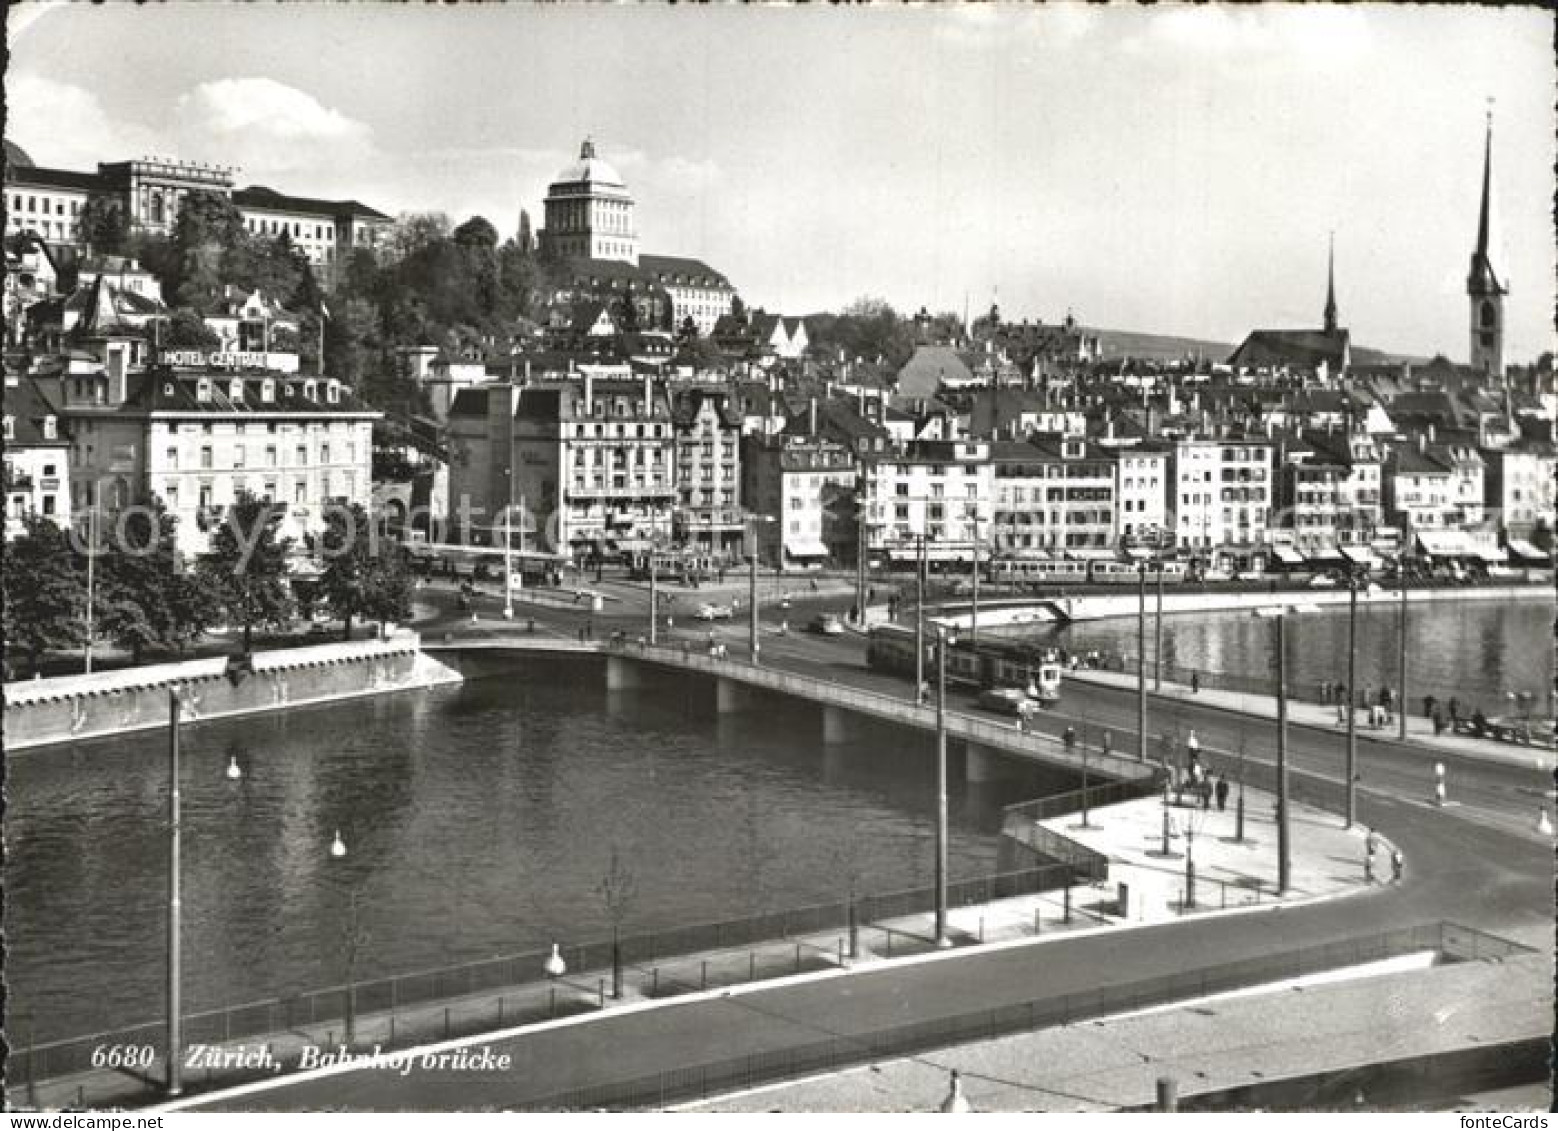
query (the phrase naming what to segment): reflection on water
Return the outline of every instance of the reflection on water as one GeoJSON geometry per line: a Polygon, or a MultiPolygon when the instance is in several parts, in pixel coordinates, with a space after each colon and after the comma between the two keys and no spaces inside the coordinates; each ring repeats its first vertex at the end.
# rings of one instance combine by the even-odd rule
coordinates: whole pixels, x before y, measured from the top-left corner
{"type": "MultiPolygon", "coordinates": [[[[632,932],[842,899],[852,872],[866,891],[933,883],[935,761],[931,736],[869,725],[850,743],[824,748],[818,711],[800,703],[764,698],[751,713],[716,717],[711,685],[666,677],[635,692],[606,692],[598,669],[578,661],[451,688],[185,728],[183,747],[185,994],[189,1009],[260,999],[342,980],[341,939],[348,892],[359,890],[368,940],[359,969],[366,978],[604,936],[610,927],[597,889],[615,846],[632,868],[637,892],[625,925],[632,932]],[[337,828],[350,851],[333,861],[327,849],[337,828]],[[231,757],[244,769],[240,782],[223,775],[231,757]]],[[[5,860],[7,975],[13,1010],[31,1012],[39,1040],[154,1019],[161,1014],[166,922],[166,736],[151,733],[35,752],[10,760],[5,860]]],[[[995,870],[1001,806],[1065,784],[1033,778],[965,788],[954,760],[950,805],[952,878],[995,870]]]]}

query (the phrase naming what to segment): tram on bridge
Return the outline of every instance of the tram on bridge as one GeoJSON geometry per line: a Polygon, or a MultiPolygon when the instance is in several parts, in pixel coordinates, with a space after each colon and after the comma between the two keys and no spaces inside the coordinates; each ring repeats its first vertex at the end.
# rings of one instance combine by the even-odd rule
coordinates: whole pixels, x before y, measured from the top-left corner
{"type": "MultiPolygon", "coordinates": [[[[987,578],[991,583],[1021,585],[1040,587],[1065,584],[1121,585],[1138,583],[1139,566],[1137,562],[1112,559],[1068,560],[1011,555],[995,558],[987,566],[987,578]]],[[[1155,580],[1161,567],[1164,583],[1177,584],[1186,580],[1187,572],[1185,563],[1176,560],[1149,564],[1149,579],[1155,580]]]]}
{"type": "MultiPolygon", "coordinates": [[[[1004,688],[1022,689],[1042,706],[1053,706],[1060,700],[1062,666],[1057,651],[1006,641],[982,641],[975,645],[967,641],[955,640],[949,646],[946,662],[946,674],[949,682],[980,691],[1004,688]]],[[[914,629],[899,625],[882,625],[871,629],[866,660],[872,669],[913,677],[916,670],[914,629]]],[[[935,669],[934,640],[927,633],[924,671],[931,674],[935,669]]]]}

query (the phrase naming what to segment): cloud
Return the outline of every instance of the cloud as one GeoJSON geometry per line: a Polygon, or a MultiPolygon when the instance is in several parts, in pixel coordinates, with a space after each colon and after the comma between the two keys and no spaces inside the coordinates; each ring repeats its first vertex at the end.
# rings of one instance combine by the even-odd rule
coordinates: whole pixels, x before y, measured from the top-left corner
{"type": "Polygon", "coordinates": [[[1150,14],[1146,28],[1125,41],[1122,48],[1132,55],[1168,51],[1180,57],[1191,55],[1231,59],[1248,66],[1284,59],[1311,65],[1332,65],[1353,60],[1368,50],[1371,36],[1367,16],[1363,11],[1337,6],[1303,5],[1258,6],[1240,10],[1225,5],[1164,7],[1150,14]]]}
{"type": "Polygon", "coordinates": [[[6,133],[40,165],[90,170],[99,162],[121,160],[165,149],[155,132],[113,120],[94,94],[80,87],[17,70],[6,79],[8,110],[6,133]]]}
{"type": "Polygon", "coordinates": [[[182,154],[240,166],[247,178],[326,166],[346,166],[372,158],[375,148],[372,128],[325,105],[306,92],[265,77],[237,77],[202,83],[178,98],[173,109],[173,127],[177,147],[182,154]]]}

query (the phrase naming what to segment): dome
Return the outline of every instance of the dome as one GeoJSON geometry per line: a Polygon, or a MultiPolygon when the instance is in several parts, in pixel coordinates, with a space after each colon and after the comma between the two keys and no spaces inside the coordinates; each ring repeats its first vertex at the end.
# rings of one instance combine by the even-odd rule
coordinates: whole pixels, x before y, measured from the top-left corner
{"type": "Polygon", "coordinates": [[[5,162],[8,167],[23,168],[35,168],[35,163],[23,149],[8,139],[4,139],[4,150],[5,162]]]}
{"type": "Polygon", "coordinates": [[[588,138],[582,143],[579,160],[562,170],[556,177],[556,183],[568,183],[587,182],[625,188],[624,182],[616,169],[607,162],[597,157],[592,141],[588,138]]]}

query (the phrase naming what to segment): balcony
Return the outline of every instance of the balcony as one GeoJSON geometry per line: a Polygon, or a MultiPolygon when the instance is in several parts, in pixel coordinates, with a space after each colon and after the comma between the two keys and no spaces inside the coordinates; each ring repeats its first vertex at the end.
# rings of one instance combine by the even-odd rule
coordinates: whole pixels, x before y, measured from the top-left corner
{"type": "Polygon", "coordinates": [[[669,483],[659,485],[629,486],[575,486],[570,489],[570,496],[576,499],[599,498],[672,498],[678,493],[676,487],[669,483]]]}

